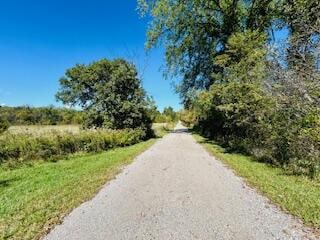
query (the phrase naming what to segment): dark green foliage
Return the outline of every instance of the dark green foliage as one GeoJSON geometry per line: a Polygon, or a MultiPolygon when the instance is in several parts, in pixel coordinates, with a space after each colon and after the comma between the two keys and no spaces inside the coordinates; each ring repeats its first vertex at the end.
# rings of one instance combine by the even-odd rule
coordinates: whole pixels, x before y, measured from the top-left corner
{"type": "Polygon", "coordinates": [[[65,76],[60,81],[61,88],[57,95],[57,99],[61,101],[65,104],[78,105],[82,107],[86,115],[85,122],[85,126],[89,128],[101,128],[101,127],[114,129],[137,128],[142,128],[151,135],[151,121],[147,113],[147,104],[145,91],[142,88],[140,80],[137,77],[137,73],[135,66],[121,59],[110,61],[106,59],[101,60],[87,65],[78,65],[67,70],[65,76]]]}
{"type": "Polygon", "coordinates": [[[268,125],[272,112],[276,105],[272,96],[263,89],[262,84],[265,74],[266,63],[265,59],[266,51],[264,48],[266,41],[265,35],[255,31],[246,31],[243,33],[236,33],[231,36],[226,46],[225,54],[220,55],[217,59],[217,64],[223,69],[220,84],[213,84],[208,91],[205,91],[199,95],[194,104],[198,114],[198,125],[204,134],[211,137],[217,138],[234,150],[239,150],[249,152],[256,152],[264,146],[266,139],[271,136],[268,130],[268,125]]]}
{"type": "Polygon", "coordinates": [[[202,133],[209,137],[217,139],[221,142],[228,145],[231,149],[241,151],[247,151],[249,152],[256,151],[264,146],[266,140],[270,135],[267,124],[275,104],[271,97],[266,95],[257,84],[232,82],[227,84],[219,85],[212,85],[209,91],[203,92],[198,98],[195,106],[198,116],[198,127],[202,133]]]}
{"type": "Polygon", "coordinates": [[[89,130],[87,131],[83,131],[77,134],[67,133],[60,133],[48,134],[40,136],[35,136],[24,134],[20,134],[14,135],[10,134],[6,134],[0,137],[0,164],[7,163],[14,166],[34,160],[53,160],[66,155],[78,152],[101,152],[116,147],[128,146],[140,142],[147,136],[143,130],[102,130],[98,131],[94,130],[89,130]]]}
{"type": "Polygon", "coordinates": [[[9,122],[0,115],[0,134],[6,131],[9,127],[9,122]]]}
{"type": "Polygon", "coordinates": [[[290,106],[283,107],[279,99],[262,90],[259,85],[248,83],[240,83],[234,82],[229,84],[212,85],[209,91],[205,91],[199,95],[194,103],[193,110],[196,115],[195,121],[196,127],[202,134],[215,140],[227,147],[230,150],[244,152],[253,155],[258,159],[262,161],[266,161],[286,168],[297,174],[306,174],[313,178],[317,176],[320,170],[320,111],[313,112],[309,112],[304,115],[297,115],[298,111],[290,106]]]}
{"type": "Polygon", "coordinates": [[[0,116],[7,121],[12,125],[37,125],[35,124],[44,125],[49,125],[72,124],[82,124],[83,113],[80,111],[72,110],[72,109],[49,107],[31,107],[27,106],[13,107],[8,107],[2,106],[0,109],[0,116]]]}
{"type": "MultiPolygon", "coordinates": [[[[200,93],[193,103],[193,108],[197,116],[196,126],[204,134],[219,141],[231,150],[241,151],[252,154],[257,158],[289,169],[296,173],[301,173],[316,177],[320,169],[320,123],[319,119],[320,113],[317,96],[319,73],[305,70],[301,76],[301,69],[292,69],[281,68],[275,61],[271,62],[266,60],[265,39],[263,35],[256,32],[247,31],[243,33],[237,33],[230,37],[225,53],[219,57],[217,62],[224,70],[221,76],[221,83],[212,85],[209,90],[200,93]]],[[[294,62],[300,66],[299,60],[294,62]]]]}
{"type": "Polygon", "coordinates": [[[293,70],[279,67],[280,63],[273,59],[267,60],[265,47],[266,39],[262,33],[247,31],[243,33],[237,33],[230,37],[225,52],[217,58],[217,63],[224,69],[220,76],[220,84],[212,84],[210,89],[199,94],[193,102],[193,107],[190,112],[195,112],[195,125],[203,134],[218,141],[226,146],[231,150],[241,151],[254,155],[257,159],[273,163],[291,170],[295,173],[308,175],[313,178],[318,175],[320,168],[320,123],[319,119],[320,111],[318,102],[319,90],[319,73],[303,66],[304,62],[295,61],[296,66],[293,70]]]}

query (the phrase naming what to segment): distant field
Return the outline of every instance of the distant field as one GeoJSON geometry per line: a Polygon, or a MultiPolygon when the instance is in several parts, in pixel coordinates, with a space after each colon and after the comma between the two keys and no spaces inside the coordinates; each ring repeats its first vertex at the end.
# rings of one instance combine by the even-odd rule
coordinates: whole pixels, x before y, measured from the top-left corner
{"type": "Polygon", "coordinates": [[[65,132],[78,133],[80,130],[80,125],[22,125],[18,126],[12,126],[8,129],[8,133],[15,134],[22,134],[20,133],[29,134],[41,134],[55,132],[65,132]]]}
{"type": "MultiPolygon", "coordinates": [[[[20,125],[18,126],[12,126],[8,129],[7,133],[12,134],[22,134],[41,135],[47,133],[60,132],[64,132],[79,133],[80,129],[80,125],[20,125]]],[[[174,127],[174,123],[153,123],[152,128],[156,133],[156,135],[162,135],[173,128],[174,127]]]]}
{"type": "Polygon", "coordinates": [[[153,123],[152,127],[155,128],[164,127],[168,125],[168,123],[153,123]]]}

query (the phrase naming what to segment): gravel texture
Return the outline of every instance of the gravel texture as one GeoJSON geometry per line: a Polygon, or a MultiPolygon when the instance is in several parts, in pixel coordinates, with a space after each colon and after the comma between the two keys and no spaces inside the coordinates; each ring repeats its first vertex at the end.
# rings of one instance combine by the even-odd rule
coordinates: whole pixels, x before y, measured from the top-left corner
{"type": "Polygon", "coordinates": [[[268,200],[246,185],[242,179],[237,176],[220,162],[211,156],[187,133],[185,128],[178,124],[174,132],[166,136],[138,157],[131,165],[127,166],[117,178],[104,186],[94,198],[75,209],[65,219],[63,223],[51,231],[44,239],[49,240],[79,240],[83,239],[94,240],[143,239],[161,239],[165,240],[174,239],[234,239],[239,240],[260,239],[317,239],[310,230],[304,227],[299,221],[270,204],[268,200]]]}

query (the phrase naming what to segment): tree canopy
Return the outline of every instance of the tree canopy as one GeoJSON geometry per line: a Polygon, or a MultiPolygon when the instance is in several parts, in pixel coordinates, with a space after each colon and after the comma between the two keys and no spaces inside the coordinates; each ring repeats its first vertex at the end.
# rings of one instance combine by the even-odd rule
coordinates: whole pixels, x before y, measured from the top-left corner
{"type": "Polygon", "coordinates": [[[137,72],[135,66],[122,59],[111,60],[103,59],[87,65],[79,64],[67,70],[64,77],[60,79],[61,88],[57,94],[57,99],[61,101],[65,104],[74,105],[80,105],[86,114],[86,127],[103,127],[115,129],[134,128],[142,128],[148,131],[151,129],[151,121],[147,114],[147,108],[146,95],[137,76],[137,72]]]}
{"type": "Polygon", "coordinates": [[[155,47],[159,43],[165,44],[166,54],[167,75],[177,75],[182,77],[182,81],[178,88],[184,102],[187,104],[194,95],[194,91],[200,89],[208,89],[211,84],[217,81],[215,74],[222,72],[221,66],[216,64],[216,58],[225,53],[227,41],[234,33],[246,30],[252,30],[263,31],[272,25],[271,21],[278,13],[280,1],[274,0],[179,0],[172,1],[163,0],[139,0],[139,8],[142,14],[150,13],[152,17],[151,23],[148,32],[147,48],[155,47]]]}
{"type": "Polygon", "coordinates": [[[181,114],[181,119],[194,126],[202,133],[218,141],[233,150],[244,151],[262,160],[291,169],[296,173],[306,173],[313,177],[320,172],[320,67],[320,7],[319,0],[139,0],[138,3],[141,14],[151,14],[151,21],[147,36],[147,49],[161,44],[165,47],[166,67],[165,73],[171,76],[178,76],[182,79],[178,86],[185,109],[181,114]],[[279,32],[286,37],[280,43],[277,37],[279,32]]]}

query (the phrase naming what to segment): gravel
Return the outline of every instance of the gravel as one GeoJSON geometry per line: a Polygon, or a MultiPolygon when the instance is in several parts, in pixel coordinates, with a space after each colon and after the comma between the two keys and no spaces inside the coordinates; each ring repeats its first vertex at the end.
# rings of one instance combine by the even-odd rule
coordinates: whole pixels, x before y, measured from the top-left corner
{"type": "Polygon", "coordinates": [[[138,157],[131,165],[127,166],[117,178],[105,185],[95,197],[74,210],[65,218],[63,223],[52,230],[44,239],[49,240],[61,239],[76,240],[87,239],[93,240],[142,239],[233,239],[241,240],[258,239],[317,239],[308,228],[304,227],[300,221],[281,211],[253,189],[249,187],[229,169],[205,151],[179,123],[175,131],[167,135],[138,157]]]}

